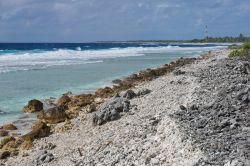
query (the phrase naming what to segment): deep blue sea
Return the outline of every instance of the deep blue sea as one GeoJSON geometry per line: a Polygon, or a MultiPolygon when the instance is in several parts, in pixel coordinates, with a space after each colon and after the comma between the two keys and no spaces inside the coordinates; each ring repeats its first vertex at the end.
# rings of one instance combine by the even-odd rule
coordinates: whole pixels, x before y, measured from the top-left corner
{"type": "Polygon", "coordinates": [[[119,78],[140,70],[151,67],[156,67],[181,57],[195,57],[207,51],[221,48],[225,46],[210,44],[175,44],[143,43],[130,43],[122,42],[120,43],[41,43],[31,44],[0,43],[0,124],[12,121],[22,116],[21,109],[29,100],[34,98],[42,100],[51,97],[57,97],[68,91],[75,93],[81,93],[94,90],[100,87],[110,84],[113,79],[119,78]]]}

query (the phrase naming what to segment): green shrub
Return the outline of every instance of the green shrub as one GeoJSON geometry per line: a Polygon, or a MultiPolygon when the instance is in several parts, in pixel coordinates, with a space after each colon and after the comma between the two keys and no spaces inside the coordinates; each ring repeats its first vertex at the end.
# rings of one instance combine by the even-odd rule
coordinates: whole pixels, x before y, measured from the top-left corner
{"type": "Polygon", "coordinates": [[[229,57],[243,57],[248,55],[248,50],[246,49],[240,48],[242,49],[237,49],[230,52],[229,57]]]}
{"type": "Polygon", "coordinates": [[[234,44],[233,45],[229,45],[228,48],[229,49],[236,49],[240,48],[238,45],[234,44]]]}
{"type": "Polygon", "coordinates": [[[250,41],[249,41],[245,43],[240,47],[243,49],[250,49],[250,41]]]}

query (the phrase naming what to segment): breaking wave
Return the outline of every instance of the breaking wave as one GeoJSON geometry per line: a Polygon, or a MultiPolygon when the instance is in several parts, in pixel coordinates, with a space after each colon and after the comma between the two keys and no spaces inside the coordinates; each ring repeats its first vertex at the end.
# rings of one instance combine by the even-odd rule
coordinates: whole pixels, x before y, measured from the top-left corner
{"type": "MultiPolygon", "coordinates": [[[[7,52],[1,51],[0,56],[0,73],[4,73],[14,71],[37,70],[41,69],[45,69],[50,66],[67,65],[76,65],[92,63],[101,63],[103,59],[108,58],[128,57],[133,56],[142,56],[149,53],[162,53],[166,52],[187,51],[200,51],[207,50],[208,47],[184,47],[174,46],[168,45],[170,46],[146,47],[136,47],[118,48],[120,47],[115,48],[96,50],[84,50],[80,48],[82,47],[77,47],[75,50],[65,49],[42,50],[19,51],[7,52]]],[[[212,49],[210,46],[209,48],[210,50],[212,49]]],[[[213,48],[218,48],[217,46],[213,48]]]]}

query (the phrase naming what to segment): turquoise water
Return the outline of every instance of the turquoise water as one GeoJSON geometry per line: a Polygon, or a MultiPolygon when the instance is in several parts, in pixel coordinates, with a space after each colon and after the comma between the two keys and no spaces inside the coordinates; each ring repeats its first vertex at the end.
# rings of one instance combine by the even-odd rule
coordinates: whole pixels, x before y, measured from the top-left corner
{"type": "MultiPolygon", "coordinates": [[[[57,97],[68,91],[75,93],[80,93],[96,89],[110,84],[112,80],[126,76],[134,72],[147,68],[156,67],[182,57],[192,57],[201,54],[202,52],[218,48],[216,47],[210,47],[208,48],[184,49],[170,50],[146,51],[135,54],[134,52],[127,52],[128,56],[114,56],[102,58],[101,55],[93,59],[88,59],[88,63],[82,63],[81,59],[74,59],[75,63],[79,60],[79,63],[56,65],[50,65],[41,67],[33,66],[28,68],[28,70],[12,70],[8,72],[4,72],[0,73],[0,109],[6,113],[0,115],[0,123],[4,123],[15,120],[22,115],[21,110],[24,105],[31,99],[35,98],[40,100],[51,97],[57,97]],[[133,56],[129,56],[129,54],[133,54],[133,56]]],[[[18,60],[14,62],[18,65],[18,60]]],[[[12,66],[13,68],[13,62],[11,61],[12,66]]],[[[21,61],[25,61],[22,58],[21,61]]],[[[24,68],[24,65],[20,66],[24,68]]]]}

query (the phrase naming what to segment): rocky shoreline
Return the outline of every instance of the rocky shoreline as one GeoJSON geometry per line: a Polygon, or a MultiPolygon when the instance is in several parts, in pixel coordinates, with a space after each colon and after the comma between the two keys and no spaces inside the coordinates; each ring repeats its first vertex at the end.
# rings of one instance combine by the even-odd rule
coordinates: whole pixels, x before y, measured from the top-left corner
{"type": "Polygon", "coordinates": [[[249,164],[249,118],[248,101],[249,65],[249,61],[240,59],[227,59],[228,50],[221,50],[211,52],[198,58],[180,59],[171,63],[155,69],[147,69],[121,80],[113,80],[114,86],[99,89],[93,94],[74,95],[66,94],[57,100],[49,100],[45,110],[43,103],[33,99],[24,107],[23,112],[36,112],[39,120],[33,124],[30,132],[18,137],[6,135],[7,130],[3,125],[1,130],[4,136],[1,142],[1,164],[6,165],[126,165],[228,165],[228,166],[249,164]]]}

